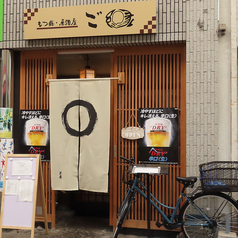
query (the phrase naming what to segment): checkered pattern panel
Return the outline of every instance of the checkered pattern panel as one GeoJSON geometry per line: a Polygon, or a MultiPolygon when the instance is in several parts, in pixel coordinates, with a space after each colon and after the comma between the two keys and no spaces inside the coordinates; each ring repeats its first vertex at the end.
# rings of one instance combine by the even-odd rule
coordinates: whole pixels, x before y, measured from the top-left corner
{"type": "Polygon", "coordinates": [[[38,12],[38,8],[34,8],[36,9],[26,9],[24,12],[24,24],[25,24],[29,23],[27,22],[30,21],[33,16],[35,16],[35,12],[36,14],[38,12]]]}
{"type": "Polygon", "coordinates": [[[144,28],[140,30],[140,34],[156,33],[156,16],[154,16],[153,15],[152,20],[148,21],[148,24],[143,26],[145,27],[144,28]]]}

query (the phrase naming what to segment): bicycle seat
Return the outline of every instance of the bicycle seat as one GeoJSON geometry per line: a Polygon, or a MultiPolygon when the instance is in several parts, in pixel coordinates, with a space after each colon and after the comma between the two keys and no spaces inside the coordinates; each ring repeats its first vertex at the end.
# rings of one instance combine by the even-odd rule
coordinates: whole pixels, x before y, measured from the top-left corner
{"type": "Polygon", "coordinates": [[[185,186],[186,187],[187,187],[194,184],[197,180],[197,177],[192,177],[194,176],[190,177],[178,177],[176,178],[178,182],[184,184],[185,186]]]}

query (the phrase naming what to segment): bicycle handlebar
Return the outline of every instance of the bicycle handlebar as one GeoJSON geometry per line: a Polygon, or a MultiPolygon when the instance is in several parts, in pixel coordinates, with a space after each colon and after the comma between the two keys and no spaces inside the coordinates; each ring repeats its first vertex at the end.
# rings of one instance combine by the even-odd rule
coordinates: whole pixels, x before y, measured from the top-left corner
{"type": "Polygon", "coordinates": [[[133,158],[129,159],[126,158],[122,156],[119,157],[124,160],[126,162],[131,164],[135,164],[135,161],[134,163],[133,158]]]}

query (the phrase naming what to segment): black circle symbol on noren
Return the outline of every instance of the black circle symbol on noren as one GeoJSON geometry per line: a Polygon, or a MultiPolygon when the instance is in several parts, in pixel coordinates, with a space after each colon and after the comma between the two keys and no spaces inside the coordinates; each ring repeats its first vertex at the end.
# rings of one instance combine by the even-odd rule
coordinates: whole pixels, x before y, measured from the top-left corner
{"type": "MultiPolygon", "coordinates": [[[[62,114],[62,122],[66,130],[69,134],[73,136],[80,137],[87,135],[90,135],[93,130],[95,125],[97,121],[97,113],[95,109],[92,104],[86,101],[82,100],[74,100],[67,104],[62,114]],[[89,116],[89,122],[86,128],[82,131],[78,131],[70,127],[67,118],[67,114],[69,110],[70,109],[76,106],[81,106],[85,108],[86,108],[87,111],[89,116]]],[[[80,127],[80,116],[79,118],[79,129],[80,127]]]]}

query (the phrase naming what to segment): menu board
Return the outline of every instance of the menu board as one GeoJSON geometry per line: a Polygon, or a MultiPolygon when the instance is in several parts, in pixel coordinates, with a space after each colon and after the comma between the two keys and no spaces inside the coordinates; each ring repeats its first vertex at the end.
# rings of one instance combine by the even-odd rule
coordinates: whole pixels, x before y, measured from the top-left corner
{"type": "MultiPolygon", "coordinates": [[[[2,228],[6,228],[11,229],[15,228],[20,229],[31,229],[34,235],[34,227],[36,211],[36,205],[40,204],[39,205],[44,212],[45,222],[47,223],[45,202],[44,197],[44,193],[42,172],[41,168],[40,155],[13,155],[9,154],[11,155],[7,155],[5,163],[5,170],[3,187],[0,224],[2,233],[2,228]],[[36,201],[40,197],[42,201],[36,201]]],[[[46,229],[48,233],[48,228],[46,225],[46,229]]],[[[0,235],[1,238],[1,232],[0,235]]]]}

